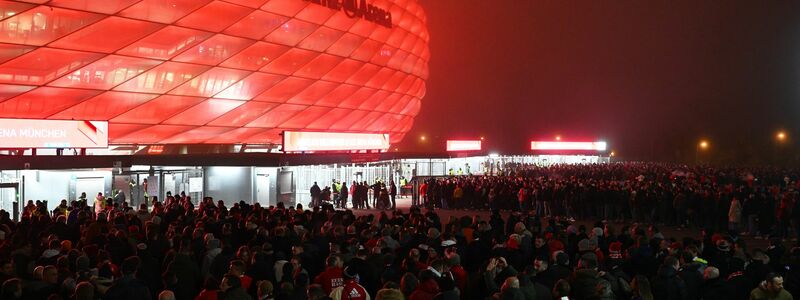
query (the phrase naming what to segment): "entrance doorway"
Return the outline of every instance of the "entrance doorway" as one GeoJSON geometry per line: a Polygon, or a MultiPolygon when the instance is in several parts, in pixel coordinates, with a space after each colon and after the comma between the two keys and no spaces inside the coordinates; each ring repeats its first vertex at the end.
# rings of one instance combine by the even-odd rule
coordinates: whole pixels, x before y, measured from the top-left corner
{"type": "Polygon", "coordinates": [[[92,206],[98,193],[103,193],[104,197],[108,196],[105,191],[105,182],[103,177],[86,177],[84,178],[77,178],[76,183],[76,195],[80,196],[81,194],[85,192],[87,197],[87,205],[92,206]]]}
{"type": "Polygon", "coordinates": [[[257,174],[256,179],[256,201],[263,207],[269,207],[269,188],[270,184],[269,179],[269,174],[257,174]]]}
{"type": "Polygon", "coordinates": [[[18,216],[19,200],[18,196],[19,190],[19,183],[0,183],[0,209],[7,211],[11,216],[14,221],[18,221],[18,216]]]}

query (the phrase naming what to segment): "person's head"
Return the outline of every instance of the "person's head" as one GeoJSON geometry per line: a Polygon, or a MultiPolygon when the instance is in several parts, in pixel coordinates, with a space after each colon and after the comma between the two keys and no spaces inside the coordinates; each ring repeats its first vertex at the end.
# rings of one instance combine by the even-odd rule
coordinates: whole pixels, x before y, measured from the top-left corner
{"type": "Polygon", "coordinates": [[[236,255],[238,256],[236,257],[244,261],[250,261],[251,256],[251,252],[248,246],[241,246],[238,250],[236,255]]]}
{"type": "Polygon", "coordinates": [[[569,256],[565,253],[562,251],[558,251],[553,254],[554,259],[553,259],[557,265],[566,266],[570,265],[569,264],[569,256]]]}
{"type": "Polygon", "coordinates": [[[664,261],[664,265],[672,267],[676,270],[678,270],[680,267],[679,260],[674,256],[667,256],[664,261]]]}
{"type": "Polygon", "coordinates": [[[300,256],[293,256],[290,261],[290,262],[295,270],[298,270],[302,268],[302,260],[300,256]]]}
{"type": "Polygon", "coordinates": [[[0,273],[3,274],[8,275],[12,275],[14,271],[14,266],[12,260],[8,259],[4,259],[6,260],[0,260],[0,273]]]}
{"type": "Polygon", "coordinates": [[[770,257],[763,250],[759,249],[755,249],[752,256],[752,260],[761,262],[763,264],[769,264],[770,260],[770,257]]]}
{"type": "Polygon", "coordinates": [[[240,260],[237,259],[230,262],[229,269],[229,273],[234,275],[237,276],[241,276],[245,274],[246,268],[244,261],[240,260]]]}
{"type": "Polygon", "coordinates": [[[511,288],[518,288],[520,287],[520,283],[518,278],[514,276],[510,276],[512,277],[508,277],[504,282],[501,289],[504,290],[511,288]]]}
{"type": "Polygon", "coordinates": [[[158,300],[176,300],[175,296],[173,292],[168,290],[165,290],[158,294],[158,300]]]}
{"type": "Polygon", "coordinates": [[[220,240],[219,240],[215,238],[211,238],[206,241],[206,248],[209,250],[213,250],[219,248],[220,248],[220,240]]]}
{"type": "Polygon", "coordinates": [[[269,280],[262,280],[257,283],[257,293],[258,299],[264,299],[273,294],[274,288],[272,284],[269,280]]]}
{"type": "Polygon", "coordinates": [[[241,282],[240,277],[232,274],[225,274],[220,285],[220,290],[224,291],[228,291],[230,289],[235,289],[241,287],[241,282]]]}
{"type": "Polygon", "coordinates": [[[704,280],[711,280],[719,278],[720,274],[719,269],[715,267],[711,266],[708,266],[704,271],[704,280]]]}
{"type": "Polygon", "coordinates": [[[43,273],[42,281],[48,284],[52,284],[53,285],[58,283],[58,271],[56,267],[52,265],[49,265],[44,268],[43,273]]]}
{"type": "Polygon", "coordinates": [[[447,263],[450,267],[457,266],[461,264],[460,257],[454,250],[452,253],[449,253],[446,255],[447,259],[447,263]]]}
{"type": "Polygon", "coordinates": [[[536,258],[533,265],[537,273],[540,272],[546,271],[548,268],[548,261],[540,258],[536,258]]]}
{"type": "Polygon", "coordinates": [[[82,282],[77,284],[75,288],[74,299],[77,300],[94,300],[95,288],[91,283],[87,282],[82,282]]]}
{"type": "Polygon", "coordinates": [[[418,261],[420,257],[420,253],[419,249],[415,248],[411,248],[413,249],[409,250],[409,254],[408,255],[410,259],[414,261],[418,261]]]}
{"type": "Polygon", "coordinates": [[[769,273],[766,277],[766,289],[773,293],[777,293],[781,291],[783,288],[784,281],[781,275],[776,273],[769,273]]]}
{"type": "Polygon", "coordinates": [[[568,282],[564,279],[559,279],[556,283],[553,288],[552,293],[554,298],[566,297],[570,294],[571,288],[568,282]]]}
{"type": "Polygon", "coordinates": [[[545,240],[543,237],[539,236],[537,236],[534,241],[534,244],[536,248],[540,248],[545,246],[545,240]]]}
{"type": "Polygon", "coordinates": [[[5,281],[0,289],[0,298],[5,299],[18,299],[22,297],[22,281],[17,278],[13,278],[5,281]]]}
{"type": "Polygon", "coordinates": [[[376,300],[404,300],[405,298],[403,294],[400,290],[397,289],[393,289],[386,288],[379,290],[376,295],[376,300]]]}
{"type": "Polygon", "coordinates": [[[313,284],[308,286],[307,293],[307,298],[310,300],[321,300],[328,296],[327,295],[323,288],[320,284],[313,284]]]}
{"type": "Polygon", "coordinates": [[[337,255],[329,255],[327,259],[326,260],[326,265],[329,267],[341,267],[343,266],[343,262],[341,258],[337,255]]]}
{"type": "Polygon", "coordinates": [[[33,278],[36,280],[43,280],[43,278],[44,266],[36,266],[33,271],[33,278]]]}
{"type": "Polygon", "coordinates": [[[122,262],[121,269],[123,276],[134,276],[136,273],[140,265],[140,260],[137,256],[132,256],[127,258],[122,262]]]}

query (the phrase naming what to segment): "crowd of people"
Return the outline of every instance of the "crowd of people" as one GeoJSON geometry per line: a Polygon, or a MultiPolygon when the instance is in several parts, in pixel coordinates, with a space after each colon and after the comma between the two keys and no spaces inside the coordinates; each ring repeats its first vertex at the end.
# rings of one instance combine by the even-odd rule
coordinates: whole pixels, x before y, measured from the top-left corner
{"type": "Polygon", "coordinates": [[[396,198],[398,194],[398,186],[391,179],[388,184],[380,180],[376,180],[372,185],[365,181],[361,182],[353,181],[349,188],[346,183],[341,183],[334,180],[331,186],[325,186],[325,188],[320,188],[317,182],[312,185],[309,192],[311,198],[310,205],[313,207],[328,203],[332,204],[335,208],[344,209],[348,208],[348,200],[350,200],[353,209],[374,209],[392,210],[396,208],[396,198]]]}
{"type": "Polygon", "coordinates": [[[541,216],[553,215],[582,220],[597,219],[620,222],[638,222],[698,228],[714,231],[730,230],[765,238],[771,235],[785,237],[791,232],[800,232],[800,201],[797,201],[800,188],[799,171],[774,168],[720,168],[650,163],[616,163],[608,164],[538,166],[521,164],[508,164],[499,176],[467,176],[432,178],[425,180],[418,189],[418,204],[430,208],[512,210],[524,213],[531,212],[541,216]]]}
{"type": "Polygon", "coordinates": [[[786,239],[796,236],[800,210],[795,210],[798,180],[793,170],[693,167],[648,163],[617,163],[598,165],[548,166],[508,165],[501,175],[435,178],[419,184],[418,204],[407,210],[359,212],[338,208],[323,201],[308,210],[299,205],[267,207],[240,202],[231,205],[207,196],[197,204],[183,194],[134,208],[114,200],[99,208],[84,200],[62,201],[56,210],[48,210],[45,202],[30,202],[18,222],[12,221],[8,212],[0,211],[0,299],[164,299],[336,299],[642,299],[646,300],[701,299],[789,299],[800,291],[800,249],[786,239]],[[743,233],[767,237],[769,245],[763,249],[749,248],[743,233]],[[666,236],[658,228],[663,223],[692,229],[679,236],[666,236]],[[469,208],[492,211],[488,214],[452,210],[469,208]]]}

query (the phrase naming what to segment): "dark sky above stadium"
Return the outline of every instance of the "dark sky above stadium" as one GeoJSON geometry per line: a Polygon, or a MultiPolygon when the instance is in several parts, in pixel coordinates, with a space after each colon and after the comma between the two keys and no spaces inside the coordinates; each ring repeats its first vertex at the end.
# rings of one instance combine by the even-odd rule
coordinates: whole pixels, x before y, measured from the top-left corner
{"type": "Polygon", "coordinates": [[[564,140],[604,140],[623,157],[645,159],[674,159],[694,154],[697,142],[703,137],[709,140],[716,155],[763,155],[775,147],[775,132],[783,128],[795,142],[800,141],[800,35],[800,1],[494,1],[422,0],[431,36],[430,75],[422,108],[413,128],[400,145],[401,151],[442,151],[446,139],[486,137],[485,148],[505,153],[527,153],[531,139],[551,139],[560,134],[564,140]]]}

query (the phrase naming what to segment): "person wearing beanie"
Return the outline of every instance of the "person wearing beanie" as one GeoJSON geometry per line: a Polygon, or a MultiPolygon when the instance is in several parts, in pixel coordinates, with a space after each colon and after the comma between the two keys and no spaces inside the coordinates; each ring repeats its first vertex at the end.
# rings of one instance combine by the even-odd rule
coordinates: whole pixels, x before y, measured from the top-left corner
{"type": "Polygon", "coordinates": [[[334,288],[330,295],[333,300],[340,300],[344,299],[353,300],[369,300],[371,299],[369,294],[365,288],[359,284],[359,275],[349,266],[342,271],[342,275],[345,283],[341,286],[334,288]]]}

